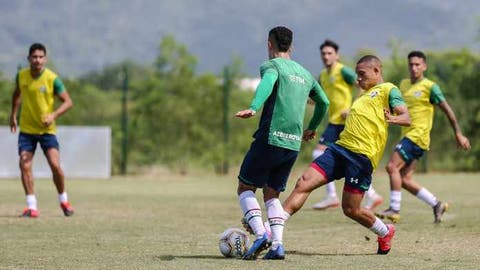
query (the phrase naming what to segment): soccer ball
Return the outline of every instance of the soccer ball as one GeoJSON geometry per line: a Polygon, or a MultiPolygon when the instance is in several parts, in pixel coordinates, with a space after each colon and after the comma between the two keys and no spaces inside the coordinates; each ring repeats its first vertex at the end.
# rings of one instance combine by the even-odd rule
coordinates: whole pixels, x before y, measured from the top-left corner
{"type": "Polygon", "coordinates": [[[242,230],[238,228],[229,228],[223,232],[220,238],[219,243],[219,247],[220,251],[224,256],[229,258],[232,257],[236,258],[240,258],[246,253],[249,242],[249,238],[247,234],[242,230]]]}

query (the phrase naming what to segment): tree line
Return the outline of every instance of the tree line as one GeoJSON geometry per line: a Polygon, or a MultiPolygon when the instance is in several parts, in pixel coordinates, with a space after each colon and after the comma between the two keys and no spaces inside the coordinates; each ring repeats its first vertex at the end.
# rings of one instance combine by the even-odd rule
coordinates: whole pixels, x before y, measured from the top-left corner
{"type": "MultiPolygon", "coordinates": [[[[254,92],[241,90],[235,82],[226,96],[223,74],[196,74],[197,59],[183,44],[179,44],[171,35],[162,39],[155,63],[141,65],[127,61],[106,67],[102,70],[89,73],[74,79],[63,80],[75,104],[74,108],[59,119],[58,125],[104,125],[112,127],[112,171],[119,174],[122,160],[122,140],[124,136],[121,123],[124,76],[128,73],[128,134],[127,141],[128,173],[134,173],[143,167],[153,165],[163,165],[180,172],[187,172],[193,168],[204,168],[218,172],[224,172],[226,161],[235,166],[239,165],[252,140],[252,136],[259,119],[242,120],[233,118],[234,112],[248,107],[254,92]],[[224,109],[228,109],[226,123],[223,117],[224,109]],[[227,130],[228,142],[224,141],[227,130]]],[[[423,165],[426,169],[438,171],[480,171],[480,147],[476,142],[480,136],[476,128],[480,123],[480,100],[477,94],[477,85],[480,80],[480,56],[466,49],[460,50],[426,51],[428,59],[427,77],[437,82],[455,112],[464,133],[472,142],[472,150],[467,153],[457,150],[453,132],[447,118],[440,110],[436,110],[432,134],[431,149],[425,158],[423,165]]],[[[398,84],[402,78],[408,78],[408,70],[406,56],[409,51],[398,42],[391,45],[391,57],[383,59],[385,80],[398,84]]],[[[14,85],[13,80],[0,75],[0,85],[1,101],[0,120],[8,126],[11,97],[14,85]]],[[[244,77],[241,60],[237,56],[225,67],[233,83],[244,77]]],[[[392,126],[388,144],[384,156],[384,160],[391,154],[394,143],[399,140],[400,130],[392,126]]],[[[299,162],[310,162],[314,142],[303,145],[299,162]]],[[[352,68],[356,59],[346,59],[352,68]]],[[[314,108],[308,107],[307,119],[314,108]]],[[[318,130],[322,133],[326,120],[318,130]]]]}

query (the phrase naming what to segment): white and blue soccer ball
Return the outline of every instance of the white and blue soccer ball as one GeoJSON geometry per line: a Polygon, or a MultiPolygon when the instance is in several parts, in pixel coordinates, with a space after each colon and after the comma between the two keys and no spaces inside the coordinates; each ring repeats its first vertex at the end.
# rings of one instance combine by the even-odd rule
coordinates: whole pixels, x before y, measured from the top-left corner
{"type": "Polygon", "coordinates": [[[229,228],[223,232],[220,237],[219,244],[219,248],[222,255],[228,258],[241,258],[246,252],[250,241],[247,233],[242,230],[238,228],[229,228]]]}

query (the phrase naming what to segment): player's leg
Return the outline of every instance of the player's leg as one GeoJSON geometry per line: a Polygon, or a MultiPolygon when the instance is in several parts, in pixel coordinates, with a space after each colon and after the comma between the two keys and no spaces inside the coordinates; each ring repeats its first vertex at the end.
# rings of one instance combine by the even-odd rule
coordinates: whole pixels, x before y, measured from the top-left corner
{"type": "Polygon", "coordinates": [[[402,170],[402,187],[404,188],[419,199],[423,201],[429,205],[433,209],[434,219],[434,223],[440,223],[443,215],[448,209],[448,203],[443,203],[437,199],[435,195],[428,190],[413,179],[413,174],[414,174],[417,162],[415,161],[413,162],[402,170]]]}
{"type": "Polygon", "coordinates": [[[244,259],[255,259],[260,251],[266,248],[266,244],[268,240],[268,236],[265,229],[262,219],[262,213],[260,205],[255,195],[256,188],[261,188],[265,185],[269,172],[269,161],[265,156],[268,155],[268,145],[262,142],[254,141],[251,146],[244,159],[241,166],[238,178],[239,179],[237,191],[240,206],[244,215],[241,223],[249,224],[246,226],[251,229],[256,238],[252,246],[247,252],[244,257],[244,259]]]}
{"type": "MultiPolygon", "coordinates": [[[[328,146],[326,146],[333,143],[338,139],[340,134],[344,127],[344,125],[337,125],[329,124],[324,132],[321,137],[319,143],[315,149],[312,154],[314,160],[324,153],[328,146]]],[[[326,197],[322,200],[314,204],[311,208],[318,210],[324,210],[328,208],[337,208],[340,204],[337,194],[336,189],[335,182],[331,181],[333,182],[329,182],[325,185],[326,189],[326,197]]]]}
{"type": "Polygon", "coordinates": [[[373,232],[378,235],[378,254],[386,254],[390,251],[391,245],[395,230],[393,225],[387,225],[378,218],[369,210],[360,206],[365,192],[371,185],[371,175],[372,171],[370,161],[365,157],[359,155],[353,158],[358,160],[357,164],[361,164],[364,168],[360,168],[351,163],[349,159],[344,159],[345,179],[345,183],[342,198],[342,208],[345,215],[359,223],[373,232]]]}
{"type": "Polygon", "coordinates": [[[46,134],[41,136],[40,143],[46,157],[53,176],[53,181],[55,185],[57,190],[59,203],[62,210],[65,216],[70,216],[74,214],[74,210],[71,206],[68,200],[68,196],[65,187],[65,176],[60,164],[60,158],[59,145],[55,135],[46,134]]]}
{"type": "Polygon", "coordinates": [[[382,212],[377,214],[378,217],[383,218],[387,218],[393,221],[394,223],[400,221],[400,216],[399,214],[401,206],[401,197],[402,179],[400,171],[406,164],[404,160],[398,150],[403,150],[400,142],[396,147],[395,151],[393,152],[387,165],[386,169],[389,175],[390,181],[390,204],[388,208],[382,212]]]}
{"type": "Polygon", "coordinates": [[[275,155],[277,159],[281,159],[281,165],[276,167],[271,171],[270,176],[265,187],[263,188],[265,205],[266,205],[268,221],[271,232],[271,240],[272,244],[270,249],[263,259],[283,260],[285,256],[285,253],[283,245],[283,234],[285,221],[288,217],[285,213],[279,198],[280,192],[285,190],[289,175],[298,155],[299,152],[285,149],[278,149],[279,153],[275,155]]]}
{"type": "Polygon", "coordinates": [[[37,141],[33,135],[24,134],[20,132],[18,141],[19,161],[19,166],[21,173],[21,177],[22,183],[25,193],[27,206],[24,210],[22,214],[23,217],[38,217],[39,213],[37,203],[37,201],[34,190],[34,181],[32,169],[33,165],[33,159],[36,147],[37,141]]]}

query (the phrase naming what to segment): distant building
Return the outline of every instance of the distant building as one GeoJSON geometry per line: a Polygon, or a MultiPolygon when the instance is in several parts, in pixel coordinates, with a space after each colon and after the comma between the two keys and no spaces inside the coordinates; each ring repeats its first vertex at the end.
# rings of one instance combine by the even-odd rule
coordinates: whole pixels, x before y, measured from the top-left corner
{"type": "Polygon", "coordinates": [[[238,86],[241,90],[250,91],[255,91],[260,81],[260,78],[243,78],[238,81],[238,86]]]}

